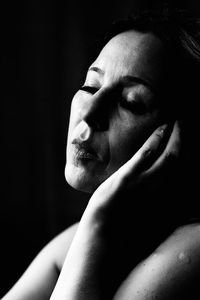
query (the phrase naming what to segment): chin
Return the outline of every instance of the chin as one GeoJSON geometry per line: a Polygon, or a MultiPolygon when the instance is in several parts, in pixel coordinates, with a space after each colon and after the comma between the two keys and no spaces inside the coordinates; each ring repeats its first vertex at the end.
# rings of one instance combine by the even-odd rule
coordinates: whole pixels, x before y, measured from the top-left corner
{"type": "Polygon", "coordinates": [[[77,167],[72,164],[66,164],[65,171],[65,178],[68,184],[73,188],[79,191],[92,194],[98,187],[101,183],[101,181],[97,178],[87,173],[84,168],[77,167]]]}

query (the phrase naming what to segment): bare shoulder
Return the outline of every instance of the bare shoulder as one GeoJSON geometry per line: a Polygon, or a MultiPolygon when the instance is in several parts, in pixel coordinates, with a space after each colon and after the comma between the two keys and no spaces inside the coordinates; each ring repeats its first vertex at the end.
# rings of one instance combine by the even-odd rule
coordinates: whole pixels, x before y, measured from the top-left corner
{"type": "Polygon", "coordinates": [[[173,261],[171,262],[175,263],[179,265],[180,261],[182,267],[182,263],[187,265],[188,267],[193,268],[200,260],[200,223],[195,223],[193,224],[185,225],[178,228],[155,250],[158,255],[164,256],[166,260],[173,261]]]}
{"type": "Polygon", "coordinates": [[[137,266],[129,275],[119,288],[115,296],[114,300],[131,299],[139,299],[141,300],[146,299],[150,300],[157,299],[161,300],[174,299],[195,299],[200,298],[200,291],[199,287],[200,277],[200,224],[196,223],[196,224],[185,225],[175,230],[172,235],[167,238],[154,252],[137,266]]]}
{"type": "Polygon", "coordinates": [[[77,229],[79,223],[75,223],[63,231],[54,238],[46,247],[46,251],[51,253],[51,255],[58,270],[61,270],[63,264],[68,251],[72,241],[77,229]]]}
{"type": "Polygon", "coordinates": [[[3,298],[2,300],[25,300],[29,299],[40,300],[49,299],[52,292],[54,288],[59,275],[59,272],[62,267],[64,260],[72,241],[74,235],[78,226],[78,223],[71,226],[62,232],[50,241],[38,254],[24,273],[21,277],[11,289],[3,298]]]}

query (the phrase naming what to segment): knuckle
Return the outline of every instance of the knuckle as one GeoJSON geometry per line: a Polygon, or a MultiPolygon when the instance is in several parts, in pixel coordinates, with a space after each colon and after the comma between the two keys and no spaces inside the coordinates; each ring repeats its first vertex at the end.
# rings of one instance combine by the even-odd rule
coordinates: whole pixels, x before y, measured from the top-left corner
{"type": "Polygon", "coordinates": [[[141,154],[142,158],[147,158],[151,155],[152,151],[152,149],[148,147],[147,147],[144,149],[143,150],[141,154]]]}
{"type": "Polygon", "coordinates": [[[164,133],[164,131],[163,130],[159,130],[155,132],[155,136],[159,139],[161,139],[163,137],[164,133]]]}

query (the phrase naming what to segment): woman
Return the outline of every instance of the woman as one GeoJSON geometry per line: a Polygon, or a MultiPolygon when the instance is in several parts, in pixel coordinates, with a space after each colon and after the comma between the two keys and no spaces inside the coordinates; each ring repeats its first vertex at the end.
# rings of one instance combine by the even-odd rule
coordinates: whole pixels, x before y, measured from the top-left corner
{"type": "Polygon", "coordinates": [[[72,102],[67,148],[67,160],[65,174],[67,182],[74,188],[92,195],[79,223],[66,230],[47,245],[36,258],[22,277],[3,300],[44,299],[58,300],[123,299],[197,299],[200,293],[197,288],[200,277],[200,235],[199,214],[195,215],[195,204],[192,192],[195,186],[191,165],[191,157],[194,126],[195,104],[194,98],[198,88],[195,70],[198,70],[200,56],[198,40],[199,34],[198,22],[181,12],[155,14],[150,12],[144,12],[127,20],[117,23],[106,37],[102,49],[97,58],[89,68],[84,84],[75,95],[72,102]],[[190,207],[184,207],[182,195],[189,196],[193,203],[190,207]],[[188,107],[188,101],[192,101],[192,113],[188,107]]]}

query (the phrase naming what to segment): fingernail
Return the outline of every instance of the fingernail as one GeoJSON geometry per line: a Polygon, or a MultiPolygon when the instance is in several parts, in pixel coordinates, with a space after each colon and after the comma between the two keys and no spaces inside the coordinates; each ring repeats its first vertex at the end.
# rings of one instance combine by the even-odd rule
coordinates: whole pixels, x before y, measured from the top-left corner
{"type": "Polygon", "coordinates": [[[158,128],[159,132],[163,135],[165,133],[169,126],[169,124],[164,124],[158,128]]]}

